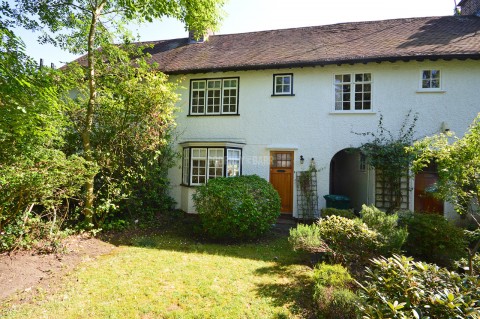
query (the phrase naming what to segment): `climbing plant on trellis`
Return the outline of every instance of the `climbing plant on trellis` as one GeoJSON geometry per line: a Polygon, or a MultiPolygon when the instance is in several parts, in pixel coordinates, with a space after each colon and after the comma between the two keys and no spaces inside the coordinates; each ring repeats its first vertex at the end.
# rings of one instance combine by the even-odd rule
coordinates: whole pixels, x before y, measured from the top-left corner
{"type": "Polygon", "coordinates": [[[298,219],[306,221],[313,220],[319,218],[318,200],[317,183],[317,171],[313,160],[308,169],[309,170],[296,172],[297,196],[297,205],[298,219]]]}
{"type": "Polygon", "coordinates": [[[377,132],[357,133],[358,135],[371,136],[372,140],[360,146],[359,149],[366,157],[368,164],[375,168],[376,176],[376,205],[390,213],[400,209],[405,209],[408,202],[408,194],[410,189],[408,172],[414,157],[413,154],[406,152],[406,147],[411,146],[415,140],[413,138],[415,125],[419,116],[409,111],[405,118],[397,135],[395,135],[384,126],[382,114],[380,117],[377,132]]]}

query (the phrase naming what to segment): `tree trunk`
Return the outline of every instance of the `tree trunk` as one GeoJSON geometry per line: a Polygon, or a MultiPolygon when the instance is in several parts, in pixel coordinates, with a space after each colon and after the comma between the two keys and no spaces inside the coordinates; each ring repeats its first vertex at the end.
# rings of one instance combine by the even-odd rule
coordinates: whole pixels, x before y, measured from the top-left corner
{"type": "MultiPolygon", "coordinates": [[[[95,63],[94,59],[95,41],[95,36],[98,20],[104,4],[102,4],[93,10],[88,38],[87,66],[88,72],[89,97],[82,135],[82,143],[85,159],[93,165],[94,161],[93,151],[90,139],[92,131],[94,113],[97,94],[95,76],[95,63]]],[[[94,202],[95,195],[94,192],[94,184],[95,174],[91,174],[85,183],[85,201],[83,211],[85,217],[85,221],[90,224],[93,224],[94,202]]]]}

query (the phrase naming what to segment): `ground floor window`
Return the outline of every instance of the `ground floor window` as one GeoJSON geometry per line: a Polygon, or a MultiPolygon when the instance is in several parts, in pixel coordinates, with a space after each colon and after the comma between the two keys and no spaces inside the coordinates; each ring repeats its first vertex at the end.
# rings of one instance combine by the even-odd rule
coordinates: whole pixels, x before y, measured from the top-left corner
{"type": "Polygon", "coordinates": [[[241,166],[242,150],[237,148],[221,147],[186,147],[183,149],[182,172],[182,181],[184,185],[190,185],[192,186],[205,184],[210,179],[221,177],[228,177],[239,176],[241,173],[241,166]]]}

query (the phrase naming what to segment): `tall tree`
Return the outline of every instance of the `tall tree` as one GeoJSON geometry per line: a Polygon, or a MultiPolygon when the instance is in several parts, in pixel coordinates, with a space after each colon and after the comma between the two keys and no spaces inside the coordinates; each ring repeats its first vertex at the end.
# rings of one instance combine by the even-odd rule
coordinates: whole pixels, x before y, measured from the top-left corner
{"type": "MultiPolygon", "coordinates": [[[[0,218],[0,251],[11,249],[22,244],[29,244],[28,240],[22,240],[22,236],[28,236],[28,220],[37,212],[41,212],[42,221],[51,220],[50,235],[54,234],[53,230],[58,227],[57,216],[60,211],[66,215],[69,199],[77,197],[81,186],[85,181],[85,176],[91,172],[84,159],[77,156],[68,157],[59,149],[63,143],[63,134],[68,128],[68,121],[58,97],[57,72],[48,68],[41,68],[24,53],[24,43],[10,30],[3,26],[0,30],[0,146],[0,218]]],[[[40,239],[34,235],[35,239],[40,239]]]]}
{"type": "MultiPolygon", "coordinates": [[[[95,162],[95,145],[92,145],[92,132],[98,100],[98,76],[96,72],[96,55],[101,54],[101,48],[123,38],[123,33],[117,32],[124,30],[124,23],[130,21],[151,21],[165,17],[172,17],[184,22],[187,28],[196,32],[196,36],[200,36],[207,30],[215,30],[221,18],[221,8],[225,0],[47,0],[16,0],[15,5],[11,6],[4,2],[2,6],[2,12],[7,16],[20,23],[25,27],[32,29],[43,30],[41,41],[53,43],[73,53],[86,53],[86,60],[88,91],[88,100],[85,105],[86,111],[82,120],[83,126],[80,132],[84,159],[90,162],[95,162]]],[[[87,221],[91,221],[93,217],[94,201],[95,197],[94,188],[95,175],[93,173],[85,184],[85,199],[83,211],[87,221]]]]}

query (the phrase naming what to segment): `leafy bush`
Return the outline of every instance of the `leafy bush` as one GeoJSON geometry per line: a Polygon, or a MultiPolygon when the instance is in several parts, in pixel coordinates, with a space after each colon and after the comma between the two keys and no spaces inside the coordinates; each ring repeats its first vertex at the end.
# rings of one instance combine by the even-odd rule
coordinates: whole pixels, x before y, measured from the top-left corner
{"type": "Polygon", "coordinates": [[[353,280],[348,272],[348,270],[339,264],[334,265],[330,265],[322,263],[317,265],[314,269],[313,277],[314,281],[314,300],[320,315],[324,318],[357,318],[357,306],[358,298],[354,292],[349,288],[353,282],[353,280]]]}
{"type": "Polygon", "coordinates": [[[59,252],[59,249],[62,247],[61,240],[70,234],[70,230],[62,230],[58,229],[58,225],[53,221],[46,221],[33,214],[27,214],[24,219],[17,219],[5,226],[0,238],[0,251],[9,251],[19,249],[26,249],[33,250],[39,253],[48,253],[59,252]]]}
{"type": "Polygon", "coordinates": [[[313,272],[313,278],[316,284],[324,286],[334,286],[339,288],[341,287],[345,288],[350,286],[354,282],[350,274],[346,268],[339,264],[330,265],[330,264],[321,263],[316,265],[313,272]]]}
{"type": "Polygon", "coordinates": [[[394,252],[398,253],[405,242],[407,238],[408,234],[406,227],[398,227],[398,215],[394,214],[388,215],[374,206],[363,205],[360,214],[363,222],[371,229],[373,229],[379,232],[383,246],[381,250],[382,254],[390,254],[394,252]]]}
{"type": "Polygon", "coordinates": [[[352,210],[345,209],[327,208],[323,208],[321,211],[321,217],[324,218],[328,217],[333,215],[342,217],[350,219],[358,218],[357,217],[353,212],[352,210]]]}
{"type": "Polygon", "coordinates": [[[363,263],[368,261],[368,259],[381,254],[391,254],[400,250],[408,235],[406,227],[398,227],[398,215],[388,215],[373,206],[364,206],[361,213],[362,219],[357,218],[351,219],[346,217],[338,216],[335,213],[351,212],[344,210],[327,209],[333,215],[320,219],[315,225],[298,225],[297,228],[291,230],[289,240],[295,249],[301,249],[310,252],[326,252],[332,255],[333,259],[339,262],[356,262],[363,263]]]}
{"type": "Polygon", "coordinates": [[[357,318],[358,308],[357,304],[358,300],[358,296],[350,290],[345,288],[336,288],[332,286],[327,287],[318,285],[319,286],[315,286],[314,300],[321,319],[322,318],[330,319],[340,319],[357,318]]]}
{"type": "MultiPolygon", "coordinates": [[[[95,169],[89,169],[85,160],[76,156],[67,157],[61,151],[42,148],[38,148],[36,154],[28,157],[19,156],[14,164],[0,164],[0,234],[3,233],[0,244],[0,251],[8,250],[21,247],[28,247],[35,238],[31,232],[27,237],[28,232],[26,228],[30,217],[35,215],[37,208],[43,217],[39,222],[54,223],[62,216],[66,216],[68,212],[68,200],[77,197],[80,193],[81,188],[87,175],[95,169]]],[[[38,239],[44,239],[43,235],[38,239]]],[[[50,233],[54,230],[52,226],[50,233]]]]}
{"type": "Polygon", "coordinates": [[[205,185],[198,187],[196,193],[193,198],[201,221],[201,226],[204,233],[214,239],[249,239],[258,237],[267,232],[275,222],[280,214],[281,203],[280,198],[277,192],[270,183],[256,175],[246,176],[212,179],[205,185]]]}
{"type": "Polygon", "coordinates": [[[321,239],[324,241],[332,252],[334,259],[338,261],[356,261],[363,262],[376,255],[379,249],[382,245],[379,239],[379,234],[375,231],[368,228],[368,226],[358,219],[353,220],[337,216],[332,216],[318,221],[318,226],[321,239]]]}
{"type": "MultiPolygon", "coordinates": [[[[480,275],[480,253],[476,253],[472,258],[472,265],[473,273],[478,276],[480,275]]],[[[455,265],[458,267],[468,267],[469,263],[467,258],[463,258],[456,262],[455,261],[455,265]]]]}
{"type": "Polygon", "coordinates": [[[310,252],[323,252],[330,251],[326,245],[322,240],[320,236],[320,232],[319,227],[315,224],[310,225],[298,224],[296,228],[291,228],[290,231],[289,241],[292,245],[295,250],[302,250],[310,252]]]}
{"type": "Polygon", "coordinates": [[[455,261],[466,256],[467,241],[463,231],[440,215],[414,213],[402,218],[402,223],[406,224],[408,232],[408,237],[404,247],[409,255],[419,258],[427,262],[434,263],[441,266],[451,267],[455,261]]]}
{"type": "Polygon", "coordinates": [[[381,257],[372,261],[373,265],[366,270],[366,281],[360,285],[361,289],[359,293],[361,300],[361,305],[360,309],[363,314],[363,318],[478,318],[480,307],[480,279],[476,277],[463,276],[431,264],[420,262],[414,262],[412,258],[395,255],[390,258],[381,257]]]}

